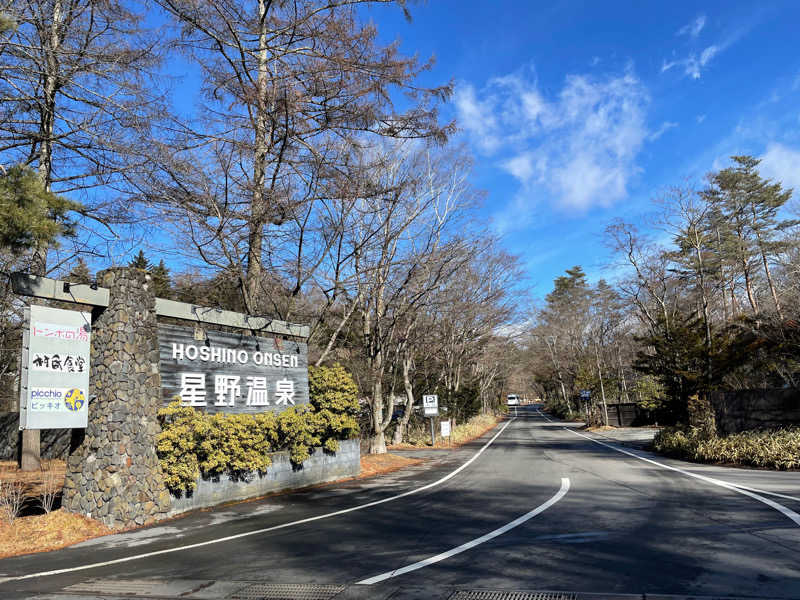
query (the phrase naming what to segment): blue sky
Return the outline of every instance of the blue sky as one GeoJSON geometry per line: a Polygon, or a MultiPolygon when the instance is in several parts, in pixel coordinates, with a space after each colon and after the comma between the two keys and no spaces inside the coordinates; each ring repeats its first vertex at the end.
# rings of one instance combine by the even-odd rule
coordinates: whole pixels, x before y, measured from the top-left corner
{"type": "Polygon", "coordinates": [[[732,153],[763,157],[762,173],[800,190],[800,53],[796,42],[800,11],[799,2],[593,2],[563,1],[540,3],[515,1],[433,0],[410,7],[414,21],[406,23],[397,7],[378,7],[367,10],[385,40],[400,39],[404,53],[437,58],[434,68],[422,76],[423,84],[436,85],[452,79],[457,87],[443,114],[458,121],[459,139],[468,143],[476,158],[475,185],[489,192],[484,210],[510,251],[521,255],[535,297],[550,291],[553,279],[574,264],[582,264],[593,280],[614,275],[603,267],[609,260],[601,233],[615,216],[638,222],[650,209],[650,198],[688,178],[700,181],[705,173],[726,166],[732,153]]]}

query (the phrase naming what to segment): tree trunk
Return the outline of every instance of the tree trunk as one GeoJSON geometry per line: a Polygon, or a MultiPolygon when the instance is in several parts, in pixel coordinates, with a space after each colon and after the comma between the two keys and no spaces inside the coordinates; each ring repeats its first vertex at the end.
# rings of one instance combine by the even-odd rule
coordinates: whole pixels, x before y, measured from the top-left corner
{"type": "Polygon", "coordinates": [[[370,441],[370,445],[369,454],[382,454],[387,452],[384,433],[385,429],[384,424],[382,385],[381,377],[379,376],[374,379],[372,388],[373,429],[370,441]]]}
{"type": "Polygon", "coordinates": [[[598,346],[595,343],[596,362],[601,391],[601,398],[603,410],[604,425],[607,426],[609,425],[608,412],[604,388],[601,365],[598,346]]]}
{"type": "Polygon", "coordinates": [[[743,272],[745,280],[745,286],[747,295],[753,314],[758,314],[758,305],[752,287],[752,280],[749,266],[745,258],[742,259],[743,272]]]}
{"type": "Polygon", "coordinates": [[[266,0],[259,0],[259,41],[256,113],[254,128],[253,182],[253,192],[248,237],[247,267],[245,277],[244,301],[248,312],[258,314],[261,310],[261,286],[263,279],[263,265],[262,258],[264,229],[267,211],[265,192],[267,154],[268,147],[267,134],[269,117],[267,103],[267,85],[269,77],[267,39],[268,34],[267,13],[268,8],[266,0]]]}
{"type": "Polygon", "coordinates": [[[393,444],[397,445],[402,443],[411,416],[413,412],[414,397],[410,377],[411,358],[404,356],[402,365],[403,373],[403,381],[406,398],[406,404],[404,413],[402,417],[398,422],[393,437],[393,444]]]}
{"type": "Polygon", "coordinates": [[[37,471],[41,469],[40,450],[40,430],[36,429],[27,429],[22,431],[20,451],[20,467],[22,471],[37,471]]]}
{"type": "Polygon", "coordinates": [[[619,370],[619,375],[621,383],[621,388],[622,394],[627,402],[630,402],[630,398],[627,386],[627,382],[625,376],[624,369],[621,357],[621,350],[618,344],[615,350],[617,350],[617,354],[619,370]]]}
{"type": "MultiPolygon", "coordinates": [[[[783,321],[782,309],[779,301],[774,283],[771,274],[765,249],[761,237],[760,232],[756,229],[756,235],[765,273],[776,310],[776,312],[780,320],[783,321]]],[[[755,208],[753,208],[754,224],[756,219],[755,208]]]]}

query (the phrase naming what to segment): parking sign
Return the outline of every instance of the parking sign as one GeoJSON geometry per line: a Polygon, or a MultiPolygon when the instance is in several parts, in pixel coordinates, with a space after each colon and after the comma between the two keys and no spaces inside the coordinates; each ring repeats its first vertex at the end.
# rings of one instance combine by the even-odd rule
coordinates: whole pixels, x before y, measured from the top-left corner
{"type": "Polygon", "coordinates": [[[423,395],[423,408],[425,417],[435,417],[439,415],[438,406],[438,395],[423,395]]]}

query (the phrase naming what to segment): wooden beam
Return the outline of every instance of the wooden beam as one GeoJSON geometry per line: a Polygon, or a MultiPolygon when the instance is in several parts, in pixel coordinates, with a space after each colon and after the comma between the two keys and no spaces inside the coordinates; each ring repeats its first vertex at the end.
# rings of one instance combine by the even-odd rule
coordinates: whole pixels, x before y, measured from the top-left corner
{"type": "Polygon", "coordinates": [[[109,303],[109,289],[98,287],[94,289],[88,285],[70,283],[65,292],[65,283],[59,280],[17,272],[11,274],[12,289],[17,294],[34,297],[103,307],[107,307],[109,303]]]}
{"type": "Polygon", "coordinates": [[[242,329],[252,330],[257,333],[268,333],[292,336],[307,339],[309,335],[309,326],[293,324],[282,321],[260,317],[255,317],[236,312],[199,306],[181,302],[157,298],[156,303],[156,315],[196,322],[220,325],[242,329]]]}
{"type": "MultiPolygon", "coordinates": [[[[236,312],[212,308],[164,299],[156,298],[156,315],[180,319],[196,323],[211,324],[250,330],[256,333],[284,335],[307,339],[311,329],[306,325],[300,325],[263,317],[255,317],[236,312]]],[[[23,273],[12,273],[11,278],[13,291],[18,294],[46,299],[104,307],[109,306],[109,292],[107,288],[78,284],[69,284],[65,289],[65,282],[45,277],[39,277],[23,273]]]]}

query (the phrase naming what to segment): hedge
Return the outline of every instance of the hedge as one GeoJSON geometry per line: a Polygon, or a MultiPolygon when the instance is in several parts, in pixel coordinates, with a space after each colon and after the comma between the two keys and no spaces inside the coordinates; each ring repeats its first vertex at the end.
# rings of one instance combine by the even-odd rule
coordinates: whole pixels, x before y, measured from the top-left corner
{"type": "Polygon", "coordinates": [[[253,472],[264,473],[271,464],[270,452],[288,450],[292,462],[299,465],[309,458],[312,448],[318,446],[332,452],[338,450],[340,441],[355,438],[359,432],[356,416],[358,412],[358,390],[350,374],[338,364],[331,367],[309,367],[309,383],[310,405],[300,407],[291,407],[278,414],[268,412],[257,414],[206,414],[176,401],[161,409],[158,414],[162,430],[157,437],[157,451],[168,488],[174,493],[194,490],[197,478],[226,474],[234,478],[249,478],[253,472]]]}
{"type": "Polygon", "coordinates": [[[700,428],[689,428],[667,427],[657,433],[653,442],[653,448],[662,454],[699,462],[715,462],[776,469],[781,470],[800,468],[800,428],[787,428],[768,430],[754,430],[723,436],[705,434],[700,428]]]}

